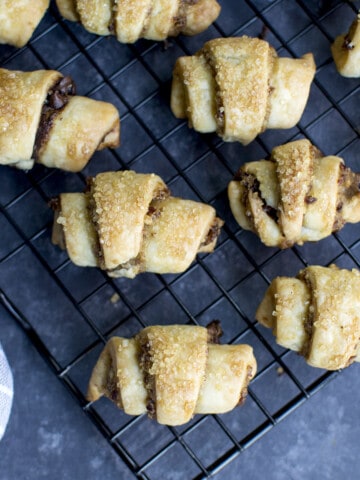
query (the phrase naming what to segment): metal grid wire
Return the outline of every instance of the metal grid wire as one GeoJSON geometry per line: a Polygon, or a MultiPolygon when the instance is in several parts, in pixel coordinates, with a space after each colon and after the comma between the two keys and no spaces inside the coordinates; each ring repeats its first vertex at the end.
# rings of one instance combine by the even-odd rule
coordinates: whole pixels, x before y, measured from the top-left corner
{"type": "Polygon", "coordinates": [[[360,171],[356,153],[359,148],[357,102],[360,94],[359,81],[341,78],[336,72],[329,47],[335,36],[347,30],[359,5],[351,1],[221,0],[222,13],[217,22],[200,36],[190,38],[180,37],[165,43],[140,41],[133,45],[121,45],[112,38],[97,37],[88,33],[79,25],[63,21],[53,4],[27,47],[19,50],[0,45],[0,66],[11,69],[33,70],[39,68],[52,68],[74,77],[80,94],[112,102],[119,108],[122,124],[122,144],[116,151],[99,151],[81,174],[71,174],[38,166],[27,173],[1,166],[0,174],[0,299],[24,329],[36,347],[131,470],[141,479],[167,478],[169,464],[177,465],[184,478],[206,478],[217,472],[323,386],[337,374],[308,367],[300,357],[276,345],[271,334],[254,321],[254,312],[272,278],[278,275],[294,275],[305,265],[334,263],[347,268],[360,267],[360,228],[354,224],[320,242],[284,251],[264,247],[254,235],[239,228],[231,216],[226,197],[226,186],[241,163],[266,157],[274,146],[304,136],[308,138],[326,154],[339,154],[354,171],[360,171]],[[134,279],[110,279],[98,269],[76,268],[50,240],[52,214],[46,202],[63,191],[82,191],[87,175],[128,167],[140,172],[156,172],[166,181],[175,195],[211,203],[226,222],[215,253],[201,256],[184,274],[161,276],[145,273],[134,279]],[[222,416],[196,416],[189,424],[175,428],[160,426],[144,417],[127,417],[106,399],[90,405],[84,397],[91,370],[106,340],[114,335],[130,336],[149,324],[188,323],[205,325],[213,318],[220,318],[225,333],[223,342],[248,343],[253,346],[258,363],[258,373],[249,390],[249,396],[244,406],[222,416]],[[267,131],[247,147],[224,143],[214,135],[199,135],[173,117],[168,106],[172,68],[178,56],[195,52],[208,39],[223,36],[239,36],[244,34],[254,36],[263,35],[282,55],[299,56],[311,50],[315,55],[317,70],[308,105],[299,125],[291,130],[267,131]]]}

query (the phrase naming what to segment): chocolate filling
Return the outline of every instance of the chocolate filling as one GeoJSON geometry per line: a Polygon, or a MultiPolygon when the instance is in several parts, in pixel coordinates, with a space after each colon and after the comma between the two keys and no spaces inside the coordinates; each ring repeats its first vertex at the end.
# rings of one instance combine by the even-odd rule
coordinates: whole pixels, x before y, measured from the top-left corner
{"type": "Polygon", "coordinates": [[[317,201],[317,198],[309,195],[305,197],[305,203],[310,204],[311,204],[317,201]]]}
{"type": "Polygon", "coordinates": [[[35,139],[33,154],[33,157],[36,161],[39,157],[39,154],[43,145],[47,143],[51,129],[55,119],[63,109],[69,101],[69,97],[74,96],[76,93],[75,85],[71,77],[65,76],[60,79],[49,91],[46,99],[43,105],[39,123],[35,139]]]}
{"type": "Polygon", "coordinates": [[[57,219],[61,214],[61,202],[60,197],[52,198],[48,203],[49,207],[54,211],[54,217],[52,235],[52,243],[59,246],[62,250],[66,250],[66,240],[63,225],[57,223],[57,219]]]}
{"type": "Polygon", "coordinates": [[[352,42],[351,38],[350,38],[349,34],[345,36],[344,41],[342,45],[342,48],[349,51],[355,48],[354,44],[352,42]]]}
{"type": "Polygon", "coordinates": [[[204,57],[212,71],[213,77],[215,80],[215,94],[216,112],[215,117],[217,125],[217,131],[218,135],[222,136],[224,132],[225,120],[225,108],[224,108],[222,95],[217,81],[217,70],[215,65],[211,54],[204,48],[203,53],[204,57]]]}
{"type": "Polygon", "coordinates": [[[239,406],[243,405],[245,401],[248,394],[248,389],[247,387],[252,377],[252,368],[250,365],[248,366],[247,367],[246,383],[246,387],[244,387],[241,391],[238,403],[237,405],[239,406]]]}
{"type": "Polygon", "coordinates": [[[156,393],[155,388],[154,377],[149,374],[152,364],[152,360],[150,350],[150,343],[149,342],[145,343],[140,343],[140,357],[139,361],[140,363],[140,367],[143,372],[144,376],[144,385],[147,392],[146,407],[148,415],[151,419],[156,419],[156,393]]]}
{"type": "Polygon", "coordinates": [[[55,197],[55,198],[50,199],[48,203],[49,208],[51,208],[54,212],[59,211],[60,211],[61,202],[59,197],[55,197]]]}
{"type": "Polygon", "coordinates": [[[264,198],[262,197],[260,187],[260,183],[256,177],[252,174],[245,172],[240,169],[237,173],[235,177],[244,186],[247,191],[244,195],[243,202],[247,207],[248,203],[248,196],[247,192],[252,191],[250,192],[257,193],[263,204],[262,208],[267,215],[271,218],[278,224],[278,211],[273,207],[267,204],[264,198]]]}
{"type": "Polygon", "coordinates": [[[354,49],[355,45],[353,43],[353,39],[356,32],[357,25],[358,23],[358,19],[356,19],[351,25],[348,33],[345,35],[344,40],[342,46],[343,49],[346,50],[350,51],[350,50],[354,49]]]}
{"type": "Polygon", "coordinates": [[[193,2],[192,0],[189,1],[185,0],[181,0],[176,16],[173,19],[173,26],[169,33],[169,36],[176,36],[181,33],[181,31],[185,29],[187,24],[187,5],[191,5],[198,2],[197,1],[193,2]]]}
{"type": "Polygon", "coordinates": [[[201,244],[199,248],[204,247],[210,244],[216,239],[217,239],[220,234],[221,230],[222,223],[221,222],[218,218],[215,218],[213,223],[210,228],[206,237],[202,243],[201,244]]]}
{"type": "Polygon", "coordinates": [[[222,328],[219,320],[213,320],[206,326],[208,335],[208,340],[207,338],[208,343],[217,344],[221,343],[220,342],[220,338],[223,334],[222,328]]]}
{"type": "Polygon", "coordinates": [[[270,206],[266,204],[262,207],[265,213],[276,222],[278,221],[278,217],[277,210],[273,207],[270,206]]]}
{"type": "MultiPolygon", "coordinates": [[[[300,352],[306,359],[310,352],[312,336],[313,336],[313,327],[315,319],[315,310],[313,298],[310,298],[309,307],[308,305],[307,314],[304,323],[304,329],[307,336],[306,340],[300,352]]],[[[304,271],[299,274],[297,278],[298,278],[307,284],[308,292],[313,292],[313,287],[311,282],[308,276],[306,271],[304,271]]]]}
{"type": "Polygon", "coordinates": [[[268,26],[264,24],[262,27],[261,31],[258,36],[259,39],[264,40],[265,40],[268,35],[269,31],[269,27],[268,26]]]}
{"type": "Polygon", "coordinates": [[[117,378],[114,370],[112,364],[109,370],[106,385],[106,391],[105,395],[115,403],[121,408],[123,408],[121,396],[117,383],[117,378]]]}
{"type": "Polygon", "coordinates": [[[338,193],[336,210],[336,214],[333,226],[333,232],[340,230],[344,226],[345,222],[342,215],[343,205],[351,200],[352,197],[359,195],[360,189],[360,173],[352,172],[350,168],[346,168],[342,163],[340,166],[340,173],[338,181],[338,193]]]}

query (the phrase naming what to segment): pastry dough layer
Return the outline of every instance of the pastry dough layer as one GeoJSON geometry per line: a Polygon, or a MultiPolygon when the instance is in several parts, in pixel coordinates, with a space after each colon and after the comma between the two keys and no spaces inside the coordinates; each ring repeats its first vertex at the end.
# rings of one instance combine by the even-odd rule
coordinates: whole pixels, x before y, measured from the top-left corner
{"type": "Polygon", "coordinates": [[[109,29],[112,17],[113,0],[77,0],[76,4],[77,12],[81,22],[87,31],[100,35],[110,35],[111,31],[109,29]]]}
{"type": "Polygon", "coordinates": [[[139,343],[134,339],[129,339],[118,337],[112,337],[108,342],[93,370],[90,384],[88,390],[88,396],[89,400],[93,401],[104,395],[113,401],[129,415],[140,415],[146,412],[146,403],[147,393],[143,381],[143,375],[139,365],[139,343]]]}
{"type": "Polygon", "coordinates": [[[22,47],[29,41],[35,30],[49,6],[49,0],[0,0],[0,44],[9,44],[18,47],[22,47]]]}
{"type": "Polygon", "coordinates": [[[205,374],[207,355],[207,330],[202,327],[179,325],[175,325],[170,328],[158,326],[148,327],[139,333],[138,340],[144,349],[146,344],[146,359],[142,358],[142,367],[153,383],[154,396],[156,404],[156,419],[160,424],[177,425],[189,422],[194,412],[201,384],[205,374]]]}
{"type": "Polygon", "coordinates": [[[142,255],[145,270],[160,273],[172,272],[177,273],[184,271],[190,264],[200,249],[216,219],[216,212],[211,206],[190,200],[186,200],[174,197],[170,197],[162,201],[161,200],[151,203],[154,210],[154,221],[147,227],[144,242],[142,255]]]}
{"type": "Polygon", "coordinates": [[[96,253],[98,249],[98,240],[96,231],[91,221],[88,196],[82,193],[64,193],[59,196],[60,208],[60,213],[56,217],[56,221],[55,225],[62,226],[62,231],[56,231],[52,238],[53,243],[61,245],[61,238],[65,239],[65,247],[71,260],[77,265],[82,266],[97,266],[99,262],[96,253]]]}
{"type": "Polygon", "coordinates": [[[96,150],[102,149],[104,145],[111,148],[117,147],[119,142],[120,127],[118,113],[117,109],[110,103],[103,102],[80,96],[73,96],[64,109],[55,119],[52,125],[49,140],[39,152],[37,161],[48,167],[54,167],[76,172],[82,170],[86,165],[96,150]]]}
{"type": "Polygon", "coordinates": [[[143,228],[150,202],[162,192],[166,192],[166,186],[160,178],[154,174],[138,174],[132,171],[107,172],[97,175],[93,180],[91,193],[93,201],[93,217],[95,221],[103,256],[104,265],[108,270],[116,268],[134,258],[138,255],[141,245],[143,228]]]}
{"type": "Polygon", "coordinates": [[[335,40],[331,47],[331,50],[336,67],[338,71],[342,76],[351,78],[360,77],[360,14],[358,14],[346,34],[339,35],[335,40]]]}

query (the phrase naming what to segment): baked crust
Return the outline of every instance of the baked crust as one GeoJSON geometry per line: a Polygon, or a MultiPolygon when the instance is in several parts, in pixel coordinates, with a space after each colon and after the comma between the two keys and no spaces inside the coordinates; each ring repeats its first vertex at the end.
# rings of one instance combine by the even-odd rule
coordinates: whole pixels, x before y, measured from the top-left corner
{"type": "Polygon", "coordinates": [[[346,367],[354,361],[360,361],[360,273],[356,270],[345,270],[332,265],[331,267],[311,266],[299,272],[297,278],[279,277],[273,280],[256,312],[256,319],[263,325],[272,329],[278,343],[284,347],[301,353],[312,366],[329,370],[335,370],[346,367]]]}
{"type": "Polygon", "coordinates": [[[228,192],[230,207],[236,220],[243,229],[254,231],[265,245],[287,248],[295,244],[301,245],[307,241],[317,241],[340,229],[347,222],[355,223],[360,221],[360,201],[359,176],[345,167],[342,158],[334,156],[323,156],[306,138],[273,148],[270,160],[261,160],[244,164],[237,173],[235,179],[228,184],[228,192]]]}

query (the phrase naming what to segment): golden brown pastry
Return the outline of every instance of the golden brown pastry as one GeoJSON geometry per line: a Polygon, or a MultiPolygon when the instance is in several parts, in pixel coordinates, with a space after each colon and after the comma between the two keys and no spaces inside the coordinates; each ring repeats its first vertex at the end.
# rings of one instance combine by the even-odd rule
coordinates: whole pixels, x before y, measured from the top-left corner
{"type": "Polygon", "coordinates": [[[346,222],[355,223],[360,221],[360,198],[359,187],[360,175],[345,167],[342,158],[335,156],[324,156],[306,138],[273,148],[270,160],[262,160],[244,164],[237,173],[235,179],[229,183],[228,194],[231,209],[236,220],[243,229],[254,231],[265,245],[287,248],[295,244],[301,245],[307,241],[318,241],[341,229],[346,222]]]}
{"type": "Polygon", "coordinates": [[[216,132],[225,141],[238,141],[246,145],[267,128],[292,128],[299,120],[307,102],[310,86],[315,73],[315,65],[312,54],[306,54],[301,59],[279,58],[273,48],[264,40],[244,36],[236,38],[221,38],[208,41],[194,56],[180,57],[174,67],[171,97],[171,108],[176,118],[187,118],[191,127],[202,133],[216,132]]]}
{"type": "Polygon", "coordinates": [[[145,328],[132,338],[113,337],[108,341],[93,370],[89,383],[87,396],[89,401],[95,401],[102,396],[108,397],[127,414],[132,415],[148,414],[150,418],[156,419],[158,423],[173,426],[186,423],[196,414],[216,414],[228,412],[245,400],[248,384],[256,372],[256,361],[251,347],[247,345],[218,345],[218,337],[222,332],[216,320],[206,328],[198,326],[182,325],[152,326],[145,328]]]}
{"type": "Polygon", "coordinates": [[[157,273],[178,273],[187,269],[199,252],[211,252],[214,248],[223,222],[217,217],[214,209],[210,206],[202,203],[169,196],[170,192],[161,178],[154,174],[138,174],[133,171],[104,172],[89,180],[87,193],[63,193],[53,204],[55,211],[53,234],[53,243],[66,249],[72,261],[79,266],[97,266],[106,271],[109,276],[134,278],[137,274],[145,271],[157,273]]]}
{"type": "Polygon", "coordinates": [[[96,0],[56,0],[60,12],[63,17],[71,21],[79,21],[89,32],[99,35],[115,35],[118,41],[125,43],[133,43],[142,38],[153,40],[164,40],[170,36],[175,36],[181,33],[188,35],[194,35],[201,32],[210,26],[216,19],[220,12],[220,7],[216,0],[105,0],[100,2],[96,0]]]}
{"type": "Polygon", "coordinates": [[[335,370],[346,367],[354,361],[360,361],[360,272],[356,270],[345,270],[332,265],[332,267],[310,266],[299,272],[296,278],[278,277],[272,281],[256,313],[256,319],[263,325],[272,329],[278,344],[302,354],[310,365],[329,370],[335,370]]]}
{"type": "Polygon", "coordinates": [[[35,161],[49,167],[54,167],[72,171],[80,171],[87,163],[95,151],[107,147],[115,148],[119,143],[120,124],[118,110],[111,104],[76,95],[74,83],[70,77],[63,77],[61,73],[51,70],[41,70],[30,72],[12,71],[0,68],[0,164],[13,166],[23,169],[31,169],[35,161]]]}
{"type": "Polygon", "coordinates": [[[358,14],[346,34],[339,35],[335,40],[331,47],[333,58],[337,69],[340,74],[345,77],[360,77],[360,14],[358,14]]]}
{"type": "Polygon", "coordinates": [[[35,30],[49,6],[49,0],[0,0],[0,44],[9,44],[18,47],[22,47],[29,41],[35,30]]]}

